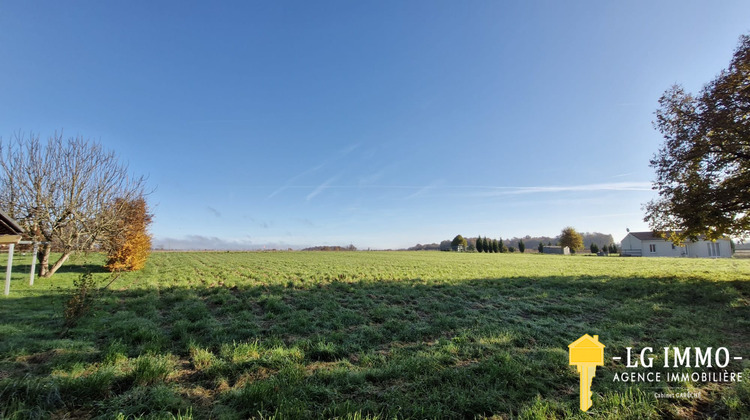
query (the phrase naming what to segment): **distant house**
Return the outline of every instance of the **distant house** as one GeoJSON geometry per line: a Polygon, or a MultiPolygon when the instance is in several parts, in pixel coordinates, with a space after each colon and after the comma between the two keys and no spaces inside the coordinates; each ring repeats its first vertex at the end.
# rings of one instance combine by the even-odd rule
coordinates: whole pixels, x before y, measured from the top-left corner
{"type": "Polygon", "coordinates": [[[543,254],[548,254],[569,255],[570,253],[569,247],[565,246],[566,247],[556,246],[544,246],[543,249],[543,254]]]}
{"type": "Polygon", "coordinates": [[[702,240],[690,241],[677,245],[668,240],[655,235],[654,232],[629,232],[621,242],[621,256],[628,256],[663,257],[689,257],[712,258],[730,258],[732,255],[730,239],[719,239],[715,241],[702,240]]]}

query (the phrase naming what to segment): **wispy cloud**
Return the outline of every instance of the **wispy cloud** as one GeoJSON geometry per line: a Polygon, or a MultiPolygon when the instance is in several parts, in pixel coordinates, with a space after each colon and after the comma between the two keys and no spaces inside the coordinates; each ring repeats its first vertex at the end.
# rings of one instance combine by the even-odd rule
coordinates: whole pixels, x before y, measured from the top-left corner
{"type": "Polygon", "coordinates": [[[222,215],[219,211],[214,208],[210,206],[206,206],[206,210],[215,216],[215,217],[220,218],[222,217],[222,215]]]}
{"type": "Polygon", "coordinates": [[[179,238],[172,238],[168,237],[160,238],[154,238],[153,249],[191,250],[246,250],[262,248],[263,244],[256,244],[249,239],[226,239],[213,236],[195,235],[189,235],[179,238]]]}
{"type": "Polygon", "coordinates": [[[270,237],[264,238],[260,237],[252,239],[249,236],[237,238],[223,238],[215,236],[200,235],[196,234],[179,237],[160,237],[154,238],[152,249],[161,250],[219,250],[223,251],[227,250],[232,251],[274,249],[300,249],[310,245],[304,241],[304,238],[294,236],[291,232],[287,232],[288,240],[281,239],[276,237],[270,237]]]}
{"type": "Polygon", "coordinates": [[[439,188],[439,185],[441,181],[436,181],[428,185],[422,187],[418,189],[413,193],[406,197],[407,199],[411,199],[419,197],[424,195],[431,191],[436,189],[439,188]]]}
{"type": "Polygon", "coordinates": [[[651,191],[651,183],[647,182],[617,182],[615,183],[606,183],[578,185],[560,186],[540,186],[518,187],[486,187],[487,190],[479,193],[479,195],[488,196],[528,194],[543,193],[580,192],[615,191],[651,191]]]}
{"type": "Polygon", "coordinates": [[[307,177],[319,171],[328,165],[347,156],[359,147],[359,143],[354,143],[330,155],[322,162],[288,179],[283,185],[272,192],[267,198],[271,198],[288,189],[293,188],[299,188],[299,185],[295,185],[298,181],[307,177]]]}
{"type": "Polygon", "coordinates": [[[360,143],[354,143],[352,144],[347,146],[339,151],[340,157],[343,157],[349,154],[360,147],[360,143]]]}
{"type": "Polygon", "coordinates": [[[526,186],[493,186],[471,185],[443,185],[440,180],[427,185],[392,185],[359,183],[352,185],[337,185],[332,183],[343,174],[338,174],[317,185],[313,184],[297,184],[289,183],[273,193],[270,197],[285,189],[314,189],[305,197],[308,201],[315,197],[325,190],[329,189],[352,190],[404,190],[413,192],[404,198],[411,199],[436,193],[464,196],[490,197],[495,196],[534,194],[543,194],[579,192],[618,191],[652,191],[652,184],[648,182],[618,182],[574,185],[526,186]]]}
{"type": "Polygon", "coordinates": [[[215,124],[234,123],[243,122],[241,123],[250,122],[254,121],[250,119],[211,119],[209,120],[197,120],[189,121],[189,124],[215,124]]]}
{"type": "Polygon", "coordinates": [[[335,177],[330,178],[321,184],[316,187],[306,198],[307,201],[309,201],[324,191],[330,185],[334,182],[337,177],[338,176],[333,176],[335,177]]]}
{"type": "Polygon", "coordinates": [[[309,227],[313,227],[316,225],[310,219],[304,218],[299,218],[294,220],[298,221],[297,222],[305,226],[309,227]]]}
{"type": "Polygon", "coordinates": [[[387,175],[391,173],[397,172],[397,169],[401,163],[397,161],[391,161],[390,163],[382,167],[378,170],[370,174],[359,177],[358,182],[358,186],[366,186],[373,185],[387,175]]]}
{"type": "Polygon", "coordinates": [[[290,188],[295,188],[294,183],[299,180],[308,176],[316,172],[324,167],[326,163],[324,162],[309,169],[299,174],[294,176],[288,180],[285,184],[273,191],[267,198],[271,198],[286,190],[290,188]]]}

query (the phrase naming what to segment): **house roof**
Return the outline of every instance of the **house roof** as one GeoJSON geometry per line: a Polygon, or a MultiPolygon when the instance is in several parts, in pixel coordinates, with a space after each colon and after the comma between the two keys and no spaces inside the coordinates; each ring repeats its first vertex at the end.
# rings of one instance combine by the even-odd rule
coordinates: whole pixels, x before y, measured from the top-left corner
{"type": "Polygon", "coordinates": [[[629,234],[635,237],[640,240],[665,240],[662,237],[655,235],[653,231],[648,231],[646,232],[629,232],[629,234]]]}
{"type": "MultiPolygon", "coordinates": [[[[667,232],[664,238],[652,231],[647,231],[645,232],[629,232],[629,234],[642,241],[646,240],[661,241],[668,241],[669,236],[671,232],[667,232]]],[[[705,236],[701,236],[697,239],[701,240],[705,240],[705,236]]],[[[730,239],[727,237],[723,237],[719,239],[730,239]]]]}
{"type": "Polygon", "coordinates": [[[0,210],[0,235],[19,235],[23,233],[23,229],[18,225],[18,223],[11,218],[6,214],[0,210]]]}

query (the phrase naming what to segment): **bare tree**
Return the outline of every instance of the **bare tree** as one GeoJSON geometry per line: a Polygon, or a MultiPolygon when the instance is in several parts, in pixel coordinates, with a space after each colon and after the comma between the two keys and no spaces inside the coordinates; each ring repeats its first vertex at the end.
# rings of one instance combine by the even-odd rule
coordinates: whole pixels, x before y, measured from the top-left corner
{"type": "Polygon", "coordinates": [[[9,142],[0,141],[0,199],[10,216],[17,220],[32,240],[44,242],[39,258],[41,276],[50,277],[57,271],[73,252],[89,250],[101,239],[119,228],[118,220],[117,198],[124,202],[144,196],[145,178],[131,176],[126,165],[119,162],[115,154],[102,148],[99,143],[86,140],[79,136],[64,139],[62,133],[56,132],[45,144],[41,142],[38,135],[15,134],[9,142]],[[63,253],[50,269],[49,259],[53,245],[63,253]]]}

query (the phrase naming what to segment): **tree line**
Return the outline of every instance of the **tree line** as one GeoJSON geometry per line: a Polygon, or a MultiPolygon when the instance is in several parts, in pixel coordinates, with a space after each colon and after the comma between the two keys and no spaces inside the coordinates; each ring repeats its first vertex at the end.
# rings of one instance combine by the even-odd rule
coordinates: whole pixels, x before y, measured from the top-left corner
{"type": "MultiPolygon", "coordinates": [[[[562,233],[556,236],[543,236],[533,237],[529,235],[523,237],[503,238],[492,239],[490,235],[464,238],[466,242],[462,249],[470,252],[487,252],[491,253],[498,252],[525,252],[529,250],[536,250],[541,253],[541,247],[560,245],[563,237],[562,233]],[[488,243],[485,248],[484,244],[485,239],[488,243]],[[495,251],[495,242],[497,242],[497,251],[495,251]]],[[[582,245],[572,244],[571,249],[583,250],[595,245],[598,250],[606,249],[608,253],[617,253],[617,247],[612,235],[596,232],[585,232],[580,234],[582,241],[582,245]]],[[[419,244],[407,249],[411,251],[422,251],[426,250],[437,251],[450,251],[456,249],[455,238],[451,240],[444,240],[439,243],[419,244]]]]}
{"type": "Polygon", "coordinates": [[[348,247],[336,246],[318,246],[310,247],[302,249],[302,251],[353,251],[357,251],[357,248],[351,243],[348,247]]]}

